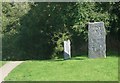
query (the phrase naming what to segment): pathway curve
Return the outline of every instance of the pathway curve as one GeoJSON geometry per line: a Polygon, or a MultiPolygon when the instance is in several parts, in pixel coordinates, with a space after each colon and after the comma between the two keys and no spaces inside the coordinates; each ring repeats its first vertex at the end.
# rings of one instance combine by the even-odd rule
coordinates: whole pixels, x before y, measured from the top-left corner
{"type": "Polygon", "coordinates": [[[3,79],[17,66],[23,62],[24,61],[9,61],[11,62],[7,62],[6,64],[1,67],[0,68],[0,83],[5,80],[3,79]]]}

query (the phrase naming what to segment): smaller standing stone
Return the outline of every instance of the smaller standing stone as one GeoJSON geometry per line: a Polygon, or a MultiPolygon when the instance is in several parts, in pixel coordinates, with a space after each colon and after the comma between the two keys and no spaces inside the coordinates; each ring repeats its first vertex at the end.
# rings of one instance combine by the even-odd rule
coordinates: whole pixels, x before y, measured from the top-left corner
{"type": "Polygon", "coordinates": [[[66,59],[70,59],[71,57],[71,51],[70,40],[66,40],[68,41],[64,41],[64,57],[65,61],[66,59]]]}

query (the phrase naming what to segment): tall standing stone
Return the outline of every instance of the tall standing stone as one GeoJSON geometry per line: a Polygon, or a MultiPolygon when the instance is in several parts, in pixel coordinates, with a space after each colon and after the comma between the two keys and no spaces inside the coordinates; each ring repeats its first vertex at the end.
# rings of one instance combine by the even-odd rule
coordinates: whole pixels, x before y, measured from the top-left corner
{"type": "Polygon", "coordinates": [[[89,49],[88,54],[89,58],[106,58],[106,33],[104,25],[104,22],[92,22],[88,24],[88,51],[89,49]]]}
{"type": "Polygon", "coordinates": [[[68,41],[64,41],[64,57],[65,61],[66,59],[70,59],[71,57],[71,51],[70,40],[66,40],[68,41]]]}

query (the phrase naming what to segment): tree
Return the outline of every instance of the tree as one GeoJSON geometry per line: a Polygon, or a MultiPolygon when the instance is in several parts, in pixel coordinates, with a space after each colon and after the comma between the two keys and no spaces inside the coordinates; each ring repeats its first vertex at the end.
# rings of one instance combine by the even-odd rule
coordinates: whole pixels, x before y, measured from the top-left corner
{"type": "Polygon", "coordinates": [[[21,51],[17,50],[18,48],[16,43],[18,32],[19,29],[21,25],[20,24],[20,18],[30,10],[29,4],[27,3],[4,3],[6,2],[2,3],[2,42],[3,40],[2,45],[2,59],[9,59],[7,60],[12,59],[16,59],[17,56],[18,60],[20,57],[18,58],[19,52],[21,51]]]}
{"type": "Polygon", "coordinates": [[[49,59],[51,58],[60,57],[63,52],[63,41],[69,38],[72,42],[72,48],[73,54],[76,53],[80,54],[82,52],[87,53],[87,39],[88,39],[87,35],[88,29],[87,31],[87,26],[88,22],[93,21],[104,21],[107,32],[113,34],[112,32],[117,33],[119,33],[120,29],[119,28],[119,21],[120,19],[118,15],[117,11],[119,8],[119,3],[91,3],[87,2],[75,3],[54,3],[50,2],[44,3],[40,3],[34,2],[36,3],[4,3],[2,13],[3,11],[2,19],[3,17],[3,55],[7,57],[9,53],[9,57],[15,59],[15,57],[20,57],[16,59],[49,59]],[[116,28],[114,28],[114,24],[116,24],[116,28]],[[11,56],[14,55],[16,56],[11,56]]]}

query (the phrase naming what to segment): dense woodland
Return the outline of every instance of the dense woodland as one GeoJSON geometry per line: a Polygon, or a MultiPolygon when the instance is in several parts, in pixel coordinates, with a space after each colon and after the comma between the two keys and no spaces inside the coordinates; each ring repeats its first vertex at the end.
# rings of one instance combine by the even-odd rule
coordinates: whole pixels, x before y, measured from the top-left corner
{"type": "Polygon", "coordinates": [[[88,47],[88,38],[87,34],[88,30],[88,22],[93,22],[93,21],[97,22],[102,21],[105,23],[105,26],[107,34],[106,40],[107,48],[107,55],[109,55],[109,51],[111,53],[117,53],[119,48],[120,42],[120,36],[119,38],[120,32],[120,2],[110,2],[112,3],[106,2],[99,2],[93,3],[87,2],[83,2],[77,3],[79,2],[73,3],[74,2],[68,3],[58,3],[48,2],[44,3],[42,2],[36,3],[38,2],[32,3],[26,3],[28,2],[20,3],[4,3],[6,2],[2,3],[2,54],[3,60],[17,60],[38,59],[47,59],[63,57],[63,41],[67,39],[70,39],[72,44],[71,43],[72,51],[72,56],[81,55],[87,55],[88,47]]]}

